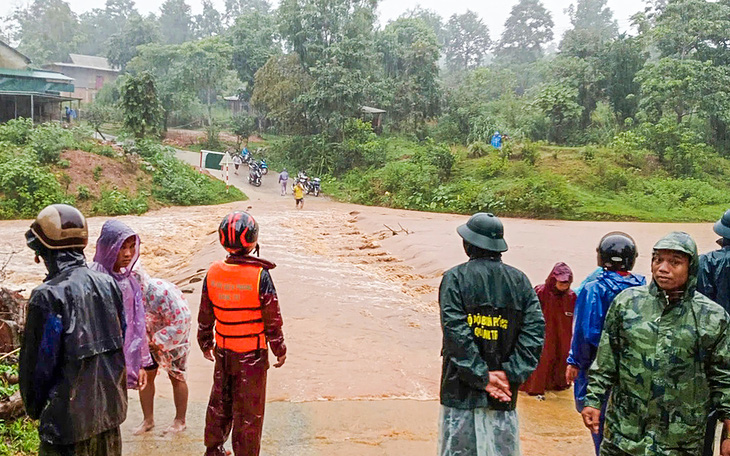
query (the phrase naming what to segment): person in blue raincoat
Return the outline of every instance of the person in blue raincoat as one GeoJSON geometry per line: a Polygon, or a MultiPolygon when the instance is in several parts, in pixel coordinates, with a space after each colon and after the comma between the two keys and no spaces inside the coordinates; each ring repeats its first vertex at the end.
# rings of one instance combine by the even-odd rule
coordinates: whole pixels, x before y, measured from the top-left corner
{"type": "MultiPolygon", "coordinates": [[[[645,277],[630,273],[634,265],[637,254],[636,244],[629,235],[621,232],[610,232],[602,238],[597,249],[598,266],[604,269],[596,279],[585,284],[577,298],[574,315],[574,329],[570,352],[567,360],[566,379],[568,383],[574,382],[574,393],[577,412],[583,411],[588,381],[588,371],[595,359],[606,315],[611,304],[616,296],[625,289],[646,284],[645,277]]],[[[603,413],[601,413],[601,432],[592,435],[597,456],[602,439],[603,413]]]]}

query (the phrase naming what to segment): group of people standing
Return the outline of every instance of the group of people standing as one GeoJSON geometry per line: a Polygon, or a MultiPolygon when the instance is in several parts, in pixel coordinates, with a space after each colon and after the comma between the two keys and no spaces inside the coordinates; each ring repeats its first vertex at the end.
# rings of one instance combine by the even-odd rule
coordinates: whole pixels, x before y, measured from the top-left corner
{"type": "MultiPolygon", "coordinates": [[[[121,455],[122,444],[120,426],[127,418],[127,390],[138,389],[144,421],[134,431],[138,435],[154,428],[154,381],[160,367],[166,371],[172,384],[176,415],[166,434],[185,430],[188,395],[186,377],[191,317],[188,305],[178,287],[164,280],[150,277],[138,266],[141,239],[131,228],[114,218],[103,225],[92,264],[87,265],[84,250],[88,243],[88,225],[82,213],[72,206],[56,204],[43,208],[25,235],[27,244],[36,254],[36,262],[44,262],[49,275],[31,294],[20,357],[20,391],[29,417],[39,420],[40,455],[110,456],[121,455]]],[[[283,365],[287,355],[276,291],[268,271],[276,265],[249,254],[257,250],[258,225],[247,212],[234,212],[223,219],[219,228],[219,240],[229,254],[226,260],[214,264],[205,278],[198,321],[198,342],[205,358],[215,362],[214,384],[206,417],[205,443],[207,455],[226,455],[223,445],[233,429],[233,448],[236,455],[257,455],[260,449],[269,345],[277,358],[276,367],[283,365]]]]}
{"type": "Polygon", "coordinates": [[[469,261],[445,272],[439,291],[443,342],[439,455],[511,456],[520,454],[516,408],[517,388],[544,400],[545,390],[564,390],[573,382],[576,407],[593,436],[596,455],[611,456],[637,455],[712,456],[716,426],[722,422],[724,429],[719,455],[730,456],[730,338],[728,334],[730,302],[730,209],[714,226],[721,249],[699,257],[694,240],[685,232],[672,232],[658,241],[652,249],[650,282],[632,271],[639,249],[627,233],[611,232],[602,237],[597,248],[598,267],[574,292],[570,288],[574,275],[565,263],[556,263],[545,284],[532,288],[524,273],[501,262],[501,254],[507,250],[502,223],[493,214],[478,213],[458,229],[469,261]]]}
{"type": "MultiPolygon", "coordinates": [[[[604,456],[649,455],[683,456],[712,455],[714,431],[719,421],[725,426],[719,455],[730,456],[730,339],[728,335],[730,299],[730,210],[714,225],[722,249],[699,257],[694,240],[685,232],[672,232],[656,242],[651,253],[651,281],[631,272],[639,249],[627,233],[607,233],[597,245],[597,269],[573,293],[573,273],[566,263],[556,263],[544,285],[533,288],[525,274],[501,260],[507,249],[502,222],[492,214],[478,213],[457,229],[469,260],[445,272],[439,290],[440,317],[443,334],[438,452],[443,456],[512,456],[521,454],[516,407],[519,389],[541,398],[548,389],[567,389],[573,382],[576,406],[594,437],[596,453],[604,456]]],[[[137,429],[138,434],[153,428],[154,377],[162,366],[172,383],[177,414],[168,432],[184,430],[187,400],[186,367],[189,350],[190,312],[181,293],[172,283],[148,277],[137,265],[140,254],[140,237],[120,220],[109,220],[103,225],[92,264],[87,266],[83,251],[89,240],[85,216],[69,205],[57,204],[43,208],[26,234],[27,244],[49,271],[45,281],[31,294],[20,358],[20,389],[28,414],[39,421],[40,455],[121,455],[120,424],[127,418],[127,389],[139,389],[144,421],[137,429]]],[[[258,225],[250,213],[235,211],[221,221],[217,237],[229,256],[211,266],[204,278],[198,320],[198,344],[206,359],[215,362],[213,386],[206,414],[205,443],[207,455],[226,456],[223,445],[231,433],[235,456],[259,454],[264,412],[269,348],[276,358],[275,368],[285,364],[286,355],[279,302],[271,275],[274,264],[258,257],[258,225]]]]}

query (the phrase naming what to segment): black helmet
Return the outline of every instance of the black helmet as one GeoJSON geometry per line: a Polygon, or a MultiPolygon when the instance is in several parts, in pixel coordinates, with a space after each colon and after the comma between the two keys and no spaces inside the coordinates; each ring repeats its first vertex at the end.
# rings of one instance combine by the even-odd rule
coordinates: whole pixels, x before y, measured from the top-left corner
{"type": "Polygon", "coordinates": [[[259,228],[257,223],[251,215],[243,211],[236,211],[226,216],[222,221],[218,229],[220,242],[225,249],[231,253],[240,253],[247,254],[256,248],[258,236],[259,228]]]}
{"type": "Polygon", "coordinates": [[[88,226],[85,218],[79,210],[72,206],[64,204],[54,204],[46,207],[39,213],[26,235],[27,245],[37,252],[43,248],[55,250],[78,248],[83,249],[88,243],[88,226]]]}
{"type": "Polygon", "coordinates": [[[504,231],[502,223],[499,218],[490,213],[477,213],[470,218],[465,225],[461,225],[457,229],[458,234],[468,243],[485,250],[496,252],[504,252],[508,250],[507,245],[503,238],[504,231]]]}
{"type": "Polygon", "coordinates": [[[608,233],[602,237],[597,248],[597,256],[598,266],[611,270],[622,271],[630,271],[634,266],[637,255],[637,248],[634,240],[626,233],[616,231],[608,233]]]}
{"type": "Polygon", "coordinates": [[[719,235],[724,238],[730,238],[730,208],[724,214],[721,219],[716,222],[713,229],[715,233],[719,235]]]}

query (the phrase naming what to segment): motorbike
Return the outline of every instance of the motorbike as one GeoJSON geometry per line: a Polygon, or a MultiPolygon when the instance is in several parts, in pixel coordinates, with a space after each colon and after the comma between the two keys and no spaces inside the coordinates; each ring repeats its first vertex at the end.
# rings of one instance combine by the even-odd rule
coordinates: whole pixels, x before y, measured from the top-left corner
{"type": "Polygon", "coordinates": [[[268,172],[268,166],[265,159],[261,159],[260,163],[259,161],[259,166],[263,175],[266,175],[268,172]]]}
{"type": "Polygon", "coordinates": [[[249,175],[248,180],[249,184],[253,185],[257,187],[261,186],[261,181],[262,175],[261,170],[257,164],[254,163],[249,166],[249,175]]]}
{"type": "Polygon", "coordinates": [[[315,197],[318,197],[321,191],[321,179],[319,178],[314,178],[310,183],[309,181],[309,186],[307,189],[307,194],[312,193],[313,193],[315,197]]]}

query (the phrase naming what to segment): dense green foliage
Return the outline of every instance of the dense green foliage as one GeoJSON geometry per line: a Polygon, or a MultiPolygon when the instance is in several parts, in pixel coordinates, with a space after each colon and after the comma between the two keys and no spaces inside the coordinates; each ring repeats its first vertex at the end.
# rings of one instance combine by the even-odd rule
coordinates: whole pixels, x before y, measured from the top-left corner
{"type": "MultiPolygon", "coordinates": [[[[276,157],[284,164],[340,178],[356,191],[384,204],[465,211],[477,208],[527,216],[656,218],[639,210],[644,200],[663,199],[662,192],[640,186],[659,178],[673,189],[674,183],[727,181],[722,158],[730,154],[730,0],[667,0],[646,2],[632,18],[632,36],[620,31],[606,0],[575,0],[567,9],[571,27],[561,36],[555,36],[553,16],[541,0],[518,0],[504,21],[501,37],[491,36],[483,18],[470,11],[447,18],[418,7],[387,23],[378,24],[378,0],[281,0],[273,10],[267,0],[227,0],[221,12],[209,0],[195,17],[184,0],[165,0],[158,17],[141,17],[129,0],[108,0],[105,7],[77,17],[63,0],[35,0],[8,19],[12,36],[22,50],[43,62],[75,49],[106,55],[129,73],[99,95],[99,104],[114,104],[121,98],[127,130],[139,137],[168,125],[207,125],[207,146],[217,145],[219,128],[228,125],[240,139],[254,127],[262,134],[290,135],[275,144],[276,157]],[[545,161],[546,144],[579,148],[589,167],[584,169],[618,185],[627,203],[600,210],[606,199],[570,176],[554,179],[545,161]],[[493,183],[484,192],[476,176],[473,183],[460,183],[458,154],[449,170],[450,158],[436,150],[458,150],[477,160],[494,156],[488,143],[496,130],[509,135],[499,156],[507,169],[536,171],[493,183]],[[414,150],[407,159],[388,151],[389,137],[410,138],[423,155],[440,157],[437,164],[424,160],[414,150]],[[44,22],[73,31],[64,43],[56,43],[36,34],[44,22]],[[237,94],[235,102],[247,113],[233,120],[222,97],[237,94]],[[627,162],[640,170],[655,168],[660,175],[645,174],[634,186],[627,162]],[[611,167],[593,165],[620,159],[617,173],[600,174],[611,167]],[[364,127],[371,122],[385,138],[375,136],[364,127]],[[387,187],[388,198],[371,193],[373,188],[387,187]],[[375,107],[387,111],[382,117],[364,108],[375,107]],[[415,193],[399,199],[404,188],[415,193]]],[[[683,213],[686,201],[703,201],[694,209],[720,204],[698,185],[686,185],[691,194],[666,211],[683,213]]],[[[43,147],[43,134],[21,139],[25,144],[36,140],[36,152],[45,163],[57,161],[57,150],[43,147]]],[[[92,110],[94,125],[105,114],[92,110]]]]}
{"type": "MultiPolygon", "coordinates": [[[[142,214],[152,205],[166,204],[177,205],[197,205],[216,204],[243,199],[245,195],[235,188],[225,189],[225,183],[196,171],[173,156],[174,150],[159,145],[149,140],[141,140],[131,145],[123,157],[118,157],[114,149],[91,140],[91,131],[82,128],[64,129],[55,124],[43,124],[34,127],[29,120],[19,119],[0,125],[0,219],[32,218],[46,205],[55,203],[82,204],[87,203],[91,213],[98,215],[142,214]],[[103,188],[96,199],[87,186],[80,185],[75,193],[70,192],[71,179],[65,171],[71,164],[66,160],[58,160],[62,149],[79,149],[120,161],[132,167],[132,172],[139,168],[152,175],[152,186],[133,194],[123,188],[103,188]],[[146,160],[140,164],[137,155],[146,160]],[[54,172],[54,165],[62,170],[54,172]]],[[[100,164],[91,169],[85,170],[97,182],[101,180],[105,170],[100,164]]]]}

